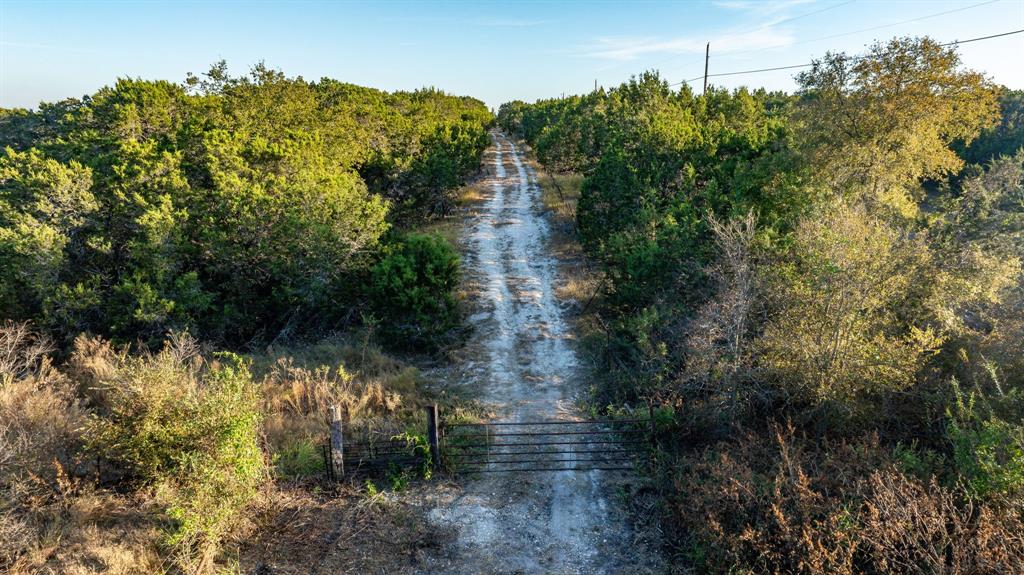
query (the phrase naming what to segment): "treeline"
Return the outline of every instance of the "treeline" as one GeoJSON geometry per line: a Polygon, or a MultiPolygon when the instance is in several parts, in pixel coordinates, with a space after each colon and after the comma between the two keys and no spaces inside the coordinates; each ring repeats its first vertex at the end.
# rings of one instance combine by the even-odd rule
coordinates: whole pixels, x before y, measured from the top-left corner
{"type": "Polygon", "coordinates": [[[396,262],[436,255],[448,263],[455,256],[448,245],[424,252],[424,239],[403,233],[418,221],[447,213],[456,188],[478,169],[493,117],[481,101],[432,90],[389,93],[326,79],[314,83],[258,65],[245,77],[231,77],[222,61],[201,77],[190,76],[184,83],[122,79],[90,96],[43,104],[35,111],[0,109],[0,317],[34,321],[68,342],[83,331],[122,340],[158,343],[169,331],[186,329],[206,341],[236,346],[317,328],[345,326],[372,313],[394,332],[415,338],[452,319],[424,317],[424,305],[451,295],[430,289],[452,286],[459,270],[445,264],[446,278],[428,278],[428,287],[388,281],[396,262]],[[394,289],[420,294],[395,304],[394,289]]]}
{"type": "Polygon", "coordinates": [[[599,405],[635,405],[651,399],[672,415],[659,469],[671,546],[701,572],[812,573],[995,573],[1024,571],[1024,290],[1021,275],[1024,241],[1024,136],[1021,97],[962,67],[955,50],[926,39],[903,39],[875,45],[861,57],[830,53],[799,76],[797,94],[713,88],[698,97],[685,85],[676,92],[651,72],[606,91],[547,101],[505,103],[497,117],[502,128],[527,140],[548,170],[584,173],[576,220],[581,243],[604,274],[598,313],[603,380],[594,401],[599,405]]]}
{"type": "Polygon", "coordinates": [[[423,401],[416,369],[379,351],[376,340],[428,352],[456,339],[462,322],[455,294],[460,272],[456,251],[442,237],[417,231],[451,209],[457,187],[478,170],[494,117],[480,101],[431,90],[389,93],[326,79],[310,82],[258,66],[247,77],[231,77],[222,63],[182,83],[122,79],[90,96],[40,105],[39,110],[0,110],[0,542],[0,571],[15,573],[63,572],[208,573],[239,569],[238,546],[226,543],[256,529],[250,518],[276,509],[276,480],[317,476],[324,470],[320,450],[329,406],[345,405],[354,422],[373,419],[412,420],[423,401]]]}

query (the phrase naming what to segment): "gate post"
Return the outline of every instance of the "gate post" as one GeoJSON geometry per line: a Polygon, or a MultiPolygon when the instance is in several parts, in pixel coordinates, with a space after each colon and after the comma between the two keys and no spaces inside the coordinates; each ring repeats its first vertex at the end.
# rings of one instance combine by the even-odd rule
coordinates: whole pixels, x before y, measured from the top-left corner
{"type": "Polygon", "coordinates": [[[344,474],[344,449],[342,407],[338,405],[332,405],[329,410],[330,412],[330,457],[329,462],[332,474],[335,479],[342,477],[344,474]]]}
{"type": "Polygon", "coordinates": [[[650,431],[650,441],[652,447],[657,448],[657,429],[653,401],[648,401],[648,411],[650,431]]]}
{"type": "Polygon", "coordinates": [[[427,418],[427,437],[429,445],[432,465],[435,472],[439,472],[441,463],[439,450],[438,415],[438,408],[437,404],[426,406],[427,418]]]}

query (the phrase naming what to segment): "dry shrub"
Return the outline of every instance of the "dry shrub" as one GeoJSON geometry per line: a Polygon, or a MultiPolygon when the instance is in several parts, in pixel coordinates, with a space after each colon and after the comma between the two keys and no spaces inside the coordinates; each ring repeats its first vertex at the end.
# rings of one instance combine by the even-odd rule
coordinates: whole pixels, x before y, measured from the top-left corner
{"type": "Polygon", "coordinates": [[[0,542],[0,567],[12,564],[34,547],[49,519],[49,508],[66,493],[67,482],[61,481],[66,469],[75,469],[84,413],[75,397],[70,382],[51,366],[48,354],[51,349],[48,341],[34,332],[25,324],[8,323],[0,328],[0,542]]]}
{"type": "Polygon", "coordinates": [[[74,341],[72,352],[65,367],[65,371],[78,387],[79,394],[94,405],[104,405],[102,392],[103,382],[112,380],[116,375],[118,366],[124,363],[127,357],[127,349],[116,349],[109,341],[100,337],[81,334],[74,341]]]}
{"type": "Polygon", "coordinates": [[[1009,502],[976,502],[953,490],[944,488],[933,481],[928,486],[892,470],[873,473],[865,482],[865,503],[863,507],[861,537],[865,557],[874,573],[931,574],[988,573],[1024,573],[1024,526],[1019,507],[1009,502]]]}
{"type": "Polygon", "coordinates": [[[1024,573],[1024,528],[1021,501],[973,500],[964,489],[943,487],[934,480],[926,485],[897,471],[888,454],[873,435],[856,441],[809,441],[787,426],[771,426],[770,439],[751,433],[733,442],[719,444],[703,453],[683,459],[674,486],[678,496],[673,509],[692,560],[709,573],[739,572],[802,574],[903,573],[909,574],[1024,573]]]}
{"type": "Polygon", "coordinates": [[[689,398],[702,397],[718,411],[722,411],[718,404],[727,403],[729,416],[735,420],[740,405],[754,390],[751,385],[754,362],[750,343],[754,312],[760,305],[759,267],[754,246],[757,229],[757,217],[751,209],[744,217],[722,222],[709,212],[706,221],[714,236],[718,255],[714,264],[707,267],[706,272],[713,283],[716,294],[701,306],[686,327],[682,340],[686,364],[680,375],[678,391],[689,398]]]}
{"type": "MultiPolygon", "coordinates": [[[[89,475],[93,470],[81,461],[82,430],[86,422],[86,411],[75,392],[79,382],[53,369],[48,354],[53,350],[47,339],[34,332],[28,325],[9,323],[0,328],[0,543],[0,571],[14,574],[122,574],[164,572],[156,546],[159,536],[154,515],[145,510],[144,501],[92,490],[89,475]]],[[[95,348],[76,346],[77,362],[98,366],[110,348],[98,340],[95,348]]]]}
{"type": "Polygon", "coordinates": [[[20,379],[10,379],[0,384],[0,482],[19,500],[40,495],[55,486],[57,470],[75,466],[84,415],[67,379],[46,365],[36,376],[20,379]]]}
{"type": "MultiPolygon", "coordinates": [[[[829,484],[854,470],[843,470],[837,460],[829,458],[809,467],[805,444],[795,439],[792,427],[772,426],[770,440],[751,434],[732,444],[707,452],[681,469],[675,488],[681,496],[675,507],[683,528],[691,534],[691,554],[711,572],[728,572],[731,567],[761,573],[839,574],[853,573],[853,554],[857,546],[851,526],[852,515],[840,499],[833,497],[829,484]]],[[[856,447],[844,444],[835,455],[842,458],[856,447]]]]}
{"type": "Polygon", "coordinates": [[[47,338],[35,332],[28,323],[7,321],[0,328],[0,377],[15,379],[24,379],[36,373],[48,359],[49,354],[53,351],[52,342],[47,338]]]}

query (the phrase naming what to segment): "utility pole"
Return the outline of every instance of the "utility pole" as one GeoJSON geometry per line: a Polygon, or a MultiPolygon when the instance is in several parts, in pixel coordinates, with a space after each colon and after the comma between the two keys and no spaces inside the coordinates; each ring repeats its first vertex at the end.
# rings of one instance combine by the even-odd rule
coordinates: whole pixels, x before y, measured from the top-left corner
{"type": "Polygon", "coordinates": [[[706,93],[707,88],[708,70],[710,44],[710,43],[709,41],[706,46],[706,52],[705,65],[704,78],[703,89],[702,96],[706,93]]]}
{"type": "Polygon", "coordinates": [[[598,89],[598,82],[596,78],[595,77],[594,84],[594,92],[596,93],[598,89]]]}

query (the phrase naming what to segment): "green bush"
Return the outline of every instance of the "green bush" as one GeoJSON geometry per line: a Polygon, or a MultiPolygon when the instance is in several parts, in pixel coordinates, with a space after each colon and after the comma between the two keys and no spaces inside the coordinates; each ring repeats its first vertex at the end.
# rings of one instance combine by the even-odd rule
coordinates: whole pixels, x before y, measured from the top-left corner
{"type": "Polygon", "coordinates": [[[1002,494],[1014,494],[1024,492],[1024,428],[1021,424],[1019,416],[1007,421],[997,415],[998,409],[993,409],[993,405],[1018,403],[1019,395],[1014,392],[989,397],[973,392],[964,397],[955,381],[953,387],[955,401],[949,415],[947,434],[953,446],[953,459],[956,470],[973,492],[982,496],[1002,494]]]}
{"type": "Polygon", "coordinates": [[[158,354],[148,357],[126,357],[117,364],[112,376],[101,383],[98,402],[102,405],[86,429],[86,442],[97,455],[119,464],[141,485],[152,489],[169,520],[165,539],[180,566],[187,571],[198,571],[209,566],[218,554],[222,541],[240,522],[244,509],[255,500],[268,474],[259,442],[261,422],[258,394],[246,363],[235,354],[219,354],[217,362],[203,363],[189,337],[176,339],[158,354]]]}
{"type": "Polygon", "coordinates": [[[459,187],[466,178],[478,169],[485,149],[490,140],[483,125],[460,121],[454,123],[438,125],[433,132],[426,135],[421,139],[419,153],[411,162],[397,193],[391,193],[400,211],[426,216],[436,214],[446,214],[453,204],[452,191],[459,187]]]}
{"type": "Polygon", "coordinates": [[[403,347],[422,346],[436,348],[444,345],[461,321],[460,313],[454,293],[460,279],[460,261],[453,247],[440,236],[427,234],[408,234],[390,246],[390,252],[373,267],[370,295],[375,312],[384,322],[384,335],[392,343],[403,347]]]}
{"type": "Polygon", "coordinates": [[[299,477],[310,476],[324,471],[324,456],[321,450],[321,446],[311,439],[306,438],[289,441],[279,452],[274,455],[274,462],[277,474],[283,477],[299,477]]]}

